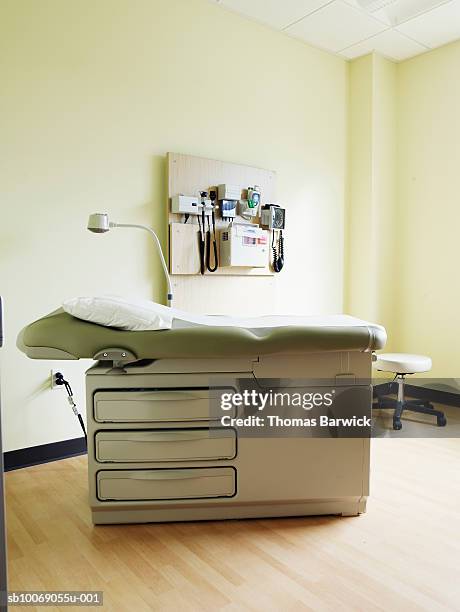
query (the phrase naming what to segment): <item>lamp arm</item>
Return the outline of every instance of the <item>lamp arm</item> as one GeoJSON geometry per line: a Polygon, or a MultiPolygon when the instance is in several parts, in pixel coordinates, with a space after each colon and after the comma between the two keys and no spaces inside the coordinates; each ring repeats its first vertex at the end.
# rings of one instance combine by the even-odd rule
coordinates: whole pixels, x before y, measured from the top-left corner
{"type": "Polygon", "coordinates": [[[160,242],[157,235],[152,228],[144,225],[134,224],[127,224],[110,222],[110,227],[120,227],[140,229],[144,230],[150,233],[154,240],[159,254],[161,263],[163,268],[167,283],[168,291],[167,302],[168,306],[171,306],[173,297],[171,280],[160,242]]]}

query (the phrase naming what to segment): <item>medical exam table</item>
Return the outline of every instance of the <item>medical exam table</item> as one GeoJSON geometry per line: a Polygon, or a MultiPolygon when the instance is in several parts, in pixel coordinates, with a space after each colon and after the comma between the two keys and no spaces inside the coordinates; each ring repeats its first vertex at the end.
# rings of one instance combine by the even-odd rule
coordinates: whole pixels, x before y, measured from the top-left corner
{"type": "MultiPolygon", "coordinates": [[[[86,372],[86,400],[90,505],[95,524],[332,514],[355,515],[365,511],[369,485],[369,437],[330,437],[243,435],[235,427],[222,427],[213,399],[217,391],[234,389],[245,380],[267,389],[307,389],[311,385],[363,390],[364,401],[370,413],[372,391],[370,386],[372,351],[384,347],[386,336],[384,328],[348,316],[273,318],[255,328],[234,326],[206,325],[176,321],[171,329],[158,331],[124,331],[84,321],[58,310],[25,327],[18,340],[18,347],[32,359],[93,359],[97,362],[86,372]]],[[[235,416],[245,416],[243,408],[235,408],[235,416]]]]}

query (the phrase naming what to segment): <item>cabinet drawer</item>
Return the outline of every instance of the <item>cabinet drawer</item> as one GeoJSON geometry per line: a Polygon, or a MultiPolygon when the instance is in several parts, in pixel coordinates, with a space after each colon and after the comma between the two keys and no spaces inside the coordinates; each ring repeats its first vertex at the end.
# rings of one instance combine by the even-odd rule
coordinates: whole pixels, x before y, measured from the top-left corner
{"type": "Polygon", "coordinates": [[[97,422],[165,422],[190,421],[203,421],[219,419],[216,409],[212,415],[211,405],[213,396],[213,392],[208,389],[181,390],[103,391],[96,392],[94,396],[94,417],[97,422]]]}
{"type": "Polygon", "coordinates": [[[236,471],[232,468],[192,468],[179,470],[173,469],[135,470],[130,471],[120,470],[108,470],[97,472],[97,488],[98,498],[103,501],[112,500],[126,501],[147,500],[166,500],[198,498],[232,497],[236,491],[236,471]]]}
{"type": "Polygon", "coordinates": [[[234,430],[221,428],[210,430],[206,428],[192,428],[188,429],[166,429],[135,431],[101,431],[96,433],[95,440],[96,459],[100,462],[153,462],[231,459],[236,456],[236,435],[234,430]]]}

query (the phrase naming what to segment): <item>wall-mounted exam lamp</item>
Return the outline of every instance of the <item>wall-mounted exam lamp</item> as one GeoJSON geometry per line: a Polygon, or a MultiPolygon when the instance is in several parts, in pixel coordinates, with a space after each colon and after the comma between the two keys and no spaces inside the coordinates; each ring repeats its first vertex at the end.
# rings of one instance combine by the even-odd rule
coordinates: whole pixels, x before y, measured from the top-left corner
{"type": "Polygon", "coordinates": [[[107,232],[112,228],[120,228],[118,227],[141,229],[149,232],[153,238],[160,257],[167,283],[168,290],[167,301],[168,306],[171,306],[173,297],[171,281],[166,263],[159,240],[155,232],[148,226],[133,224],[126,224],[116,223],[109,221],[108,214],[94,213],[89,216],[87,229],[92,232],[97,233],[103,233],[107,232]]]}

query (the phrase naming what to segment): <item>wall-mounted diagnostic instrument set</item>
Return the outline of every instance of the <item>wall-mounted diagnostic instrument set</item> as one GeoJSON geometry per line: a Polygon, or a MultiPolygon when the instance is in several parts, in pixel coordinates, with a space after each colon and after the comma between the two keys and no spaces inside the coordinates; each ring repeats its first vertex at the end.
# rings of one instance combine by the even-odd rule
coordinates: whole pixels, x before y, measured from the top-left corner
{"type": "Polygon", "coordinates": [[[262,191],[258,185],[244,186],[227,183],[222,183],[202,191],[195,195],[176,194],[171,199],[171,212],[183,216],[183,222],[197,226],[197,247],[199,255],[199,271],[202,275],[215,272],[220,268],[263,268],[268,266],[272,272],[280,272],[284,264],[284,244],[283,231],[285,227],[285,209],[275,204],[262,204],[262,191]],[[220,222],[217,230],[216,219],[220,222]]]}
{"type": "Polygon", "coordinates": [[[266,170],[178,154],[169,154],[169,185],[170,207],[169,213],[170,231],[170,273],[182,275],[206,275],[211,273],[229,275],[269,275],[280,272],[284,265],[284,236],[286,213],[284,208],[272,202],[276,196],[276,174],[266,170]],[[216,177],[215,184],[210,183],[216,177]]]}

